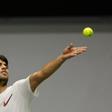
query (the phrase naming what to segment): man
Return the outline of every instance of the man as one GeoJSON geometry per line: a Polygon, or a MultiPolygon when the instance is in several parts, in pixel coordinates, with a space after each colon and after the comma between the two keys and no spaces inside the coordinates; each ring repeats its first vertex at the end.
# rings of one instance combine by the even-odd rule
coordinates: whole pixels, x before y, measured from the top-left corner
{"type": "Polygon", "coordinates": [[[0,55],[0,112],[31,112],[31,103],[34,96],[38,96],[38,87],[42,82],[53,74],[65,61],[73,57],[75,57],[80,54],[83,54],[87,49],[87,47],[85,46],[80,47],[76,47],[71,43],[70,45],[66,47],[61,55],[60,55],[54,60],[50,62],[41,69],[37,71],[34,73],[30,74],[27,78],[16,81],[15,83],[8,87],[7,84],[9,75],[8,74],[8,62],[7,58],[3,55],[0,55]]]}

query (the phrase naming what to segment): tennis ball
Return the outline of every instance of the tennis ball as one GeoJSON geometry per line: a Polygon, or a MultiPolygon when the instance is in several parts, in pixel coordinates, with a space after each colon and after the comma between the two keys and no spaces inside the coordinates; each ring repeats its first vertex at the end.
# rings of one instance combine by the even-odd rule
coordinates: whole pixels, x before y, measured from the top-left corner
{"type": "Polygon", "coordinates": [[[89,38],[90,37],[94,34],[94,32],[92,28],[91,27],[87,27],[85,28],[84,28],[82,33],[83,35],[84,36],[89,38]]]}

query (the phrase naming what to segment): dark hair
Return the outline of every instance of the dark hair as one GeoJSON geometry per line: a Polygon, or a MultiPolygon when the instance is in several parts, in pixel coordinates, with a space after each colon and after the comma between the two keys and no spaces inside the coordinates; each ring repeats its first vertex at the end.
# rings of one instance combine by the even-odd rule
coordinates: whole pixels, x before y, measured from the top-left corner
{"type": "Polygon", "coordinates": [[[8,67],[8,60],[4,55],[0,55],[0,60],[4,61],[8,67]]]}

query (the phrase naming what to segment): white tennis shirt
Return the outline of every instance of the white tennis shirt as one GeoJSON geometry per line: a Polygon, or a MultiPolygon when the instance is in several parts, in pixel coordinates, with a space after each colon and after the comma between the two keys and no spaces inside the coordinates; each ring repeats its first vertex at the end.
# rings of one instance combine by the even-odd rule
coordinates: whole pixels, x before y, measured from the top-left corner
{"type": "Polygon", "coordinates": [[[10,86],[4,91],[0,94],[0,112],[31,112],[31,103],[33,98],[38,96],[38,92],[39,93],[37,89],[37,87],[34,93],[32,91],[30,87],[29,76],[28,78],[19,80],[15,82],[12,86],[10,86]]]}

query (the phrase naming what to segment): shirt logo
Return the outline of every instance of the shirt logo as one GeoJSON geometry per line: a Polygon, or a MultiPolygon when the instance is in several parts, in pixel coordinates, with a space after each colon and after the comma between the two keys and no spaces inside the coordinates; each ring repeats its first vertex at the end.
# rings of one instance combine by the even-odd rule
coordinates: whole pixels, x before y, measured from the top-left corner
{"type": "Polygon", "coordinates": [[[3,103],[4,108],[8,103],[12,96],[12,93],[9,98],[5,101],[3,103]]]}

